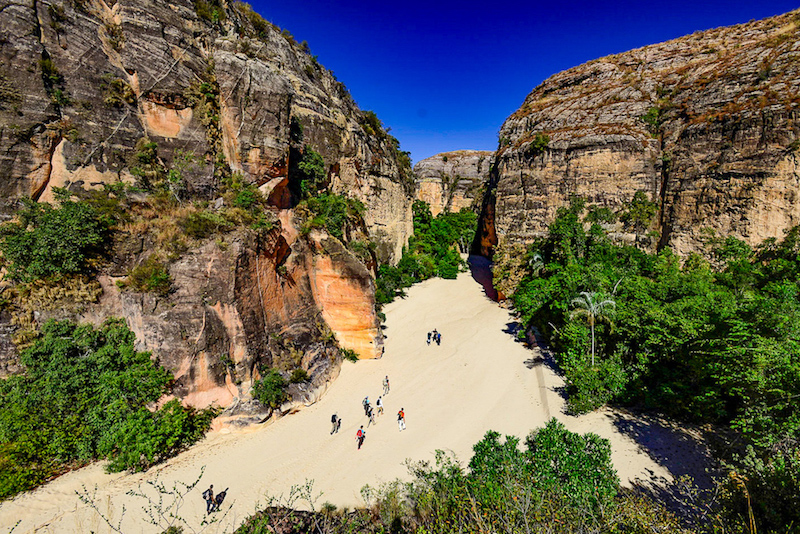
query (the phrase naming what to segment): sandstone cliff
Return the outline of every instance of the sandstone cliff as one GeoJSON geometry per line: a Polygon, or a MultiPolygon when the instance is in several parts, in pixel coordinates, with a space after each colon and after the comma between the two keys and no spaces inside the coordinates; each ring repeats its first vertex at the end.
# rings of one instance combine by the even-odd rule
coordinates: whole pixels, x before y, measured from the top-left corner
{"type": "Polygon", "coordinates": [[[444,211],[456,212],[480,202],[483,184],[488,180],[489,172],[493,163],[493,153],[488,151],[461,150],[438,154],[420,161],[413,167],[416,178],[416,198],[430,204],[431,213],[435,216],[444,211]]]}
{"type": "MultiPolygon", "coordinates": [[[[25,309],[31,326],[52,316],[99,321],[107,315],[123,316],[134,329],[142,349],[151,350],[178,378],[176,393],[197,407],[245,402],[259,366],[307,369],[313,382],[297,387],[295,398],[311,394],[339,371],[336,342],[366,358],[381,355],[382,336],[374,309],[374,283],[367,267],[337,240],[319,232],[299,236],[289,188],[291,169],[308,145],[323,156],[329,188],[364,202],[364,236],[375,244],[369,264],[396,261],[411,232],[411,172],[393,137],[369,125],[369,117],[358,109],[343,84],[317,62],[308,49],[252,11],[247,4],[217,0],[24,1],[10,0],[0,10],[0,216],[12,217],[21,197],[50,202],[56,186],[76,192],[122,183],[144,185],[150,168],[180,169],[182,201],[222,206],[221,190],[232,175],[259,187],[272,205],[272,229],[265,232],[241,228],[222,237],[188,240],[162,230],[168,223],[121,227],[110,263],[99,270],[100,300],[57,310],[25,309]],[[173,290],[167,295],[121,290],[114,284],[159,247],[166,249],[165,239],[182,241],[167,254],[173,290]]],[[[14,371],[13,346],[7,341],[15,332],[5,311],[0,318],[0,342],[6,371],[14,371]]]]}
{"type": "Polygon", "coordinates": [[[640,242],[644,246],[672,246],[681,254],[700,249],[708,229],[756,244],[766,238],[782,236],[785,229],[800,222],[798,158],[800,68],[798,61],[800,14],[794,13],[732,27],[715,29],[593,61],[550,77],[527,96],[521,108],[506,120],[501,129],[496,164],[487,188],[476,250],[489,255],[499,239],[524,243],[543,233],[559,207],[565,205],[572,194],[585,197],[589,203],[624,213],[637,191],[658,207],[655,217],[637,229],[617,224],[613,229],[621,239],[640,242]]]}

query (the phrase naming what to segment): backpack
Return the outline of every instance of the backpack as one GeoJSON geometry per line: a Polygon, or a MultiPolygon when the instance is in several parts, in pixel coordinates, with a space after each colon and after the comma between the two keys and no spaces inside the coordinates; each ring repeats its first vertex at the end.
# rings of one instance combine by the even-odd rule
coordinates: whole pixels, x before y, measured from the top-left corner
{"type": "Polygon", "coordinates": [[[337,416],[335,413],[333,416],[332,414],[331,421],[332,423],[336,423],[337,421],[337,416]]]}
{"type": "Polygon", "coordinates": [[[360,428],[357,432],[357,437],[359,438],[363,437],[364,434],[362,430],[360,428]]]}
{"type": "Polygon", "coordinates": [[[210,489],[206,489],[202,495],[202,497],[206,500],[208,500],[212,498],[212,492],[210,489]]]}

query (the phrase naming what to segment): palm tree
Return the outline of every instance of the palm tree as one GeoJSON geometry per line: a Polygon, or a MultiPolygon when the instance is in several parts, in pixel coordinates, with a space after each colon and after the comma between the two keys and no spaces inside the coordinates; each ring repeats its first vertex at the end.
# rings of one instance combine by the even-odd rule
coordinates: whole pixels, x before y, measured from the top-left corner
{"type": "Polygon", "coordinates": [[[615,310],[616,304],[612,299],[597,301],[598,294],[595,292],[581,292],[579,296],[573,299],[571,303],[575,308],[570,315],[570,319],[579,316],[585,316],[590,327],[592,340],[591,339],[592,368],[595,364],[595,324],[598,320],[607,319],[609,314],[608,309],[615,310]]]}

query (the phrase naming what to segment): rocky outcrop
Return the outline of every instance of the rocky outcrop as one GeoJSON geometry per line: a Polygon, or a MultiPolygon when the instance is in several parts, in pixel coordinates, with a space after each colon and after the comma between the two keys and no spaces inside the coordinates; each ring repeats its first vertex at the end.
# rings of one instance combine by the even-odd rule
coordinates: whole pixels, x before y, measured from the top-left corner
{"type": "Polygon", "coordinates": [[[625,212],[637,191],[659,207],[652,220],[638,228],[612,227],[622,239],[651,241],[654,247],[670,246],[682,254],[702,249],[708,229],[755,244],[768,237],[781,237],[785,229],[800,222],[800,209],[795,199],[800,191],[800,175],[797,171],[798,109],[800,102],[800,73],[797,61],[800,14],[794,12],[761,21],[701,32],[675,40],[596,60],[552,76],[529,94],[522,105],[501,127],[496,163],[489,183],[475,248],[488,255],[500,239],[523,243],[543,234],[559,207],[567,204],[572,194],[613,212],[625,212]]]}
{"type": "MultiPolygon", "coordinates": [[[[97,276],[103,293],[76,306],[24,310],[28,327],[53,317],[100,322],[107,316],[123,316],[135,332],[141,350],[150,350],[176,377],[175,394],[193,406],[236,406],[242,415],[228,414],[230,421],[254,422],[269,414],[250,401],[250,388],[262,368],[306,369],[311,381],[291,386],[294,402],[311,401],[339,371],[339,346],[353,350],[362,358],[380,357],[383,339],[374,307],[374,282],[367,267],[339,241],[316,231],[300,233],[293,209],[292,170],[308,146],[322,155],[329,190],[358,199],[365,205],[363,238],[374,243],[368,263],[397,261],[412,230],[410,169],[395,140],[357,107],[345,87],[310,54],[308,48],[255,13],[247,4],[222,0],[124,0],[8,1],[0,14],[0,217],[12,217],[22,197],[51,202],[56,187],[78,192],[121,182],[146,186],[154,167],[179,178],[182,200],[220,210],[225,185],[234,179],[258,186],[271,205],[273,229],[251,230],[243,224],[231,234],[194,240],[170,253],[167,266],[173,288],[168,294],[144,293],[117,287],[131,269],[145,260],[158,245],[133,226],[117,228],[114,251],[97,276]]],[[[17,371],[11,340],[19,331],[12,312],[4,310],[0,317],[0,373],[17,371]]],[[[130,205],[146,203],[140,193],[131,193],[130,205]]]]}
{"type": "Polygon", "coordinates": [[[433,216],[449,211],[456,212],[464,208],[472,207],[480,203],[483,184],[488,180],[490,170],[493,164],[493,151],[460,150],[435,155],[420,161],[413,167],[416,178],[416,198],[429,204],[433,216]]]}
{"type": "Polygon", "coordinates": [[[52,187],[89,187],[121,180],[132,181],[137,162],[137,143],[144,138],[158,144],[158,156],[167,167],[178,154],[191,154],[199,160],[186,178],[191,195],[209,198],[217,188],[220,165],[243,174],[247,181],[261,184],[289,174],[291,142],[310,145],[324,156],[328,173],[340,192],[353,193],[369,207],[381,205],[381,217],[366,218],[375,237],[383,240],[386,261],[393,261],[413,229],[395,146],[384,136],[363,127],[364,117],[345,88],[303,47],[241,3],[140,0],[105,1],[95,0],[21,2],[12,0],[2,10],[0,65],[0,214],[10,215],[18,198],[50,199],[52,187]],[[215,23],[198,15],[202,7],[217,9],[215,23]]]}

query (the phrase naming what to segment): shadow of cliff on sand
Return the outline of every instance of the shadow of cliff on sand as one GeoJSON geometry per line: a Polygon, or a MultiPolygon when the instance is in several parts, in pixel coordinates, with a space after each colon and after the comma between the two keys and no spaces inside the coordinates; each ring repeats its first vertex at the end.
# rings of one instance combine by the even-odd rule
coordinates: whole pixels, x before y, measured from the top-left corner
{"type": "Polygon", "coordinates": [[[470,255],[467,260],[469,265],[472,278],[482,286],[486,296],[493,301],[498,302],[498,292],[493,286],[493,280],[490,267],[491,263],[488,259],[482,256],[474,255],[470,255]]]}
{"type": "Polygon", "coordinates": [[[684,426],[676,422],[658,416],[616,409],[611,415],[612,421],[619,432],[631,438],[656,462],[667,469],[676,478],[689,475],[700,490],[707,490],[713,487],[713,479],[715,475],[714,462],[701,430],[690,426],[684,426]]]}

